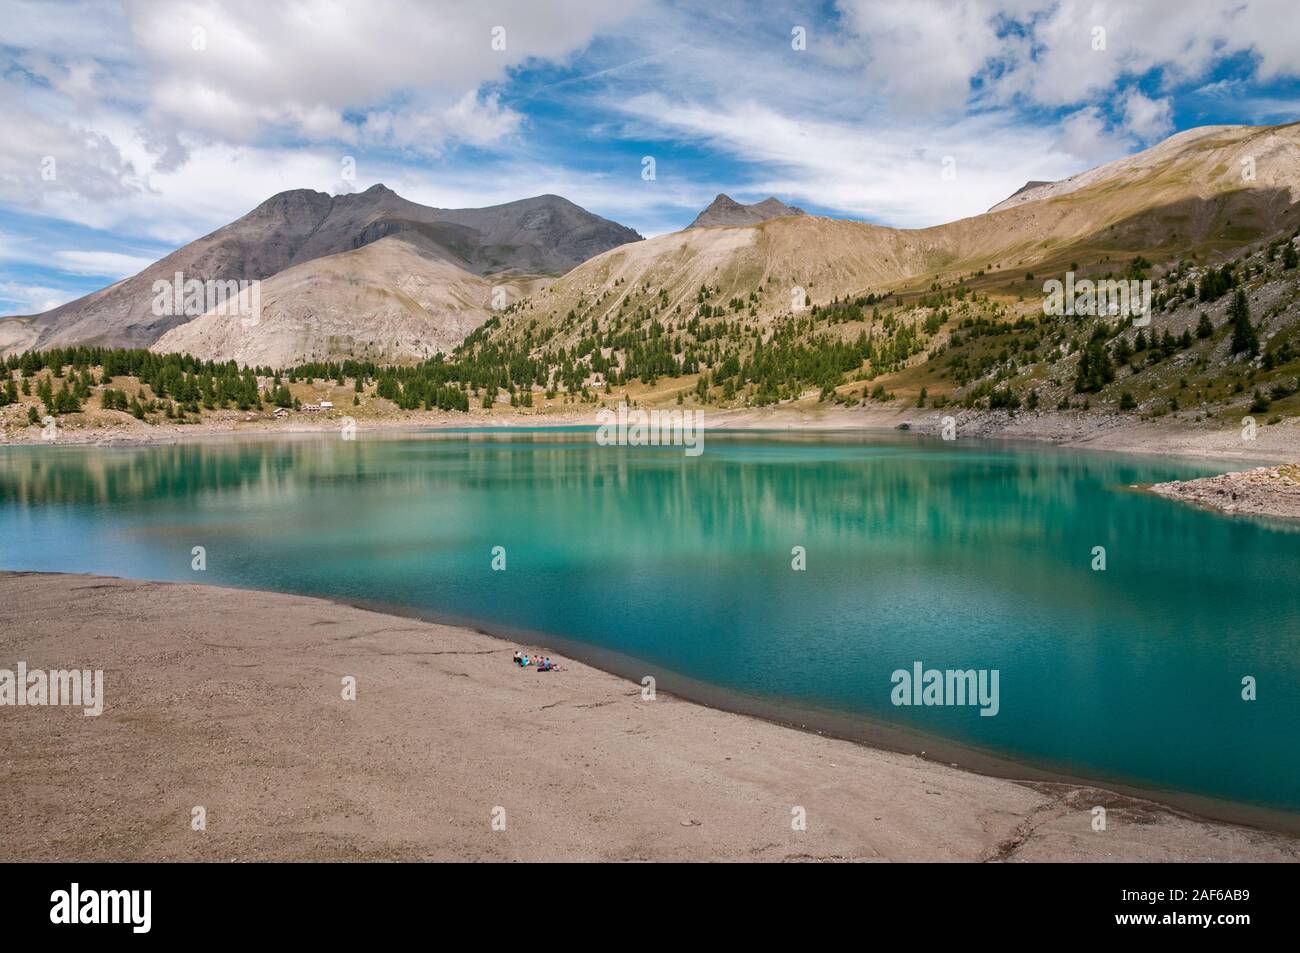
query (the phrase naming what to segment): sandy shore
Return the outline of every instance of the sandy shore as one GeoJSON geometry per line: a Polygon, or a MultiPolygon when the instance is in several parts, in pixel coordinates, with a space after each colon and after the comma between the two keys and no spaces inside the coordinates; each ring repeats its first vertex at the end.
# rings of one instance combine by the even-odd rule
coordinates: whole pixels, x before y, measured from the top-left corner
{"type": "Polygon", "coordinates": [[[471,630],[405,619],[298,596],[70,575],[4,573],[0,575],[0,668],[104,669],[106,709],[97,719],[72,708],[0,708],[4,742],[0,752],[0,860],[958,860],[1300,860],[1300,838],[1208,821],[1149,803],[1081,785],[1003,780],[686,702],[664,693],[645,701],[638,685],[571,660],[553,674],[520,670],[509,661],[513,645],[471,630]],[[1107,807],[1107,830],[1092,831],[1092,808],[1107,807]],[[206,808],[207,830],[192,831],[192,810],[206,808]],[[342,699],[343,677],[356,678],[357,699],[342,699]],[[793,809],[806,810],[806,831],[792,830],[793,809]],[[493,811],[504,808],[505,830],[493,830],[493,811]]]}
{"type": "Polygon", "coordinates": [[[1300,520],[1300,465],[1293,464],[1279,467],[1259,467],[1246,471],[1186,481],[1174,481],[1151,485],[1150,490],[1162,496],[1230,513],[1275,517],[1300,520]]]}
{"type": "MultiPolygon", "coordinates": [[[[919,409],[894,406],[842,407],[816,403],[755,409],[701,410],[705,428],[730,430],[851,431],[903,430],[938,437],[948,416],[952,418],[956,439],[1000,439],[1034,441],[1074,448],[1279,464],[1300,459],[1300,417],[1258,428],[1251,440],[1244,440],[1239,425],[1207,420],[1199,422],[1169,418],[1148,422],[1128,415],[1076,412],[1024,411],[1014,414],[1006,412],[919,409]]],[[[345,407],[325,414],[297,415],[279,421],[264,415],[219,412],[199,425],[147,424],[125,418],[105,427],[68,425],[59,427],[55,444],[114,446],[168,444],[236,435],[265,436],[339,432],[345,420],[354,420],[358,435],[438,429],[595,426],[597,408],[587,406],[534,412],[397,412],[380,418],[350,418],[345,407]]],[[[11,426],[0,430],[0,446],[46,444],[39,427],[11,426]]]]}

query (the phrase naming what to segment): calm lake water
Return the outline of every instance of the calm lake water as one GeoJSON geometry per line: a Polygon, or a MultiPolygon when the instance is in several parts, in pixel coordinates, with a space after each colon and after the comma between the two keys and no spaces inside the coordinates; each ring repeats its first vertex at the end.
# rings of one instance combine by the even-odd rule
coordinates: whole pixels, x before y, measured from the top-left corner
{"type": "Polygon", "coordinates": [[[334,436],[125,449],[11,448],[0,451],[0,568],[98,573],[278,590],[375,603],[556,636],[645,661],[647,672],[672,672],[751,696],[907,727],[1072,774],[1300,811],[1300,533],[1281,524],[1215,515],[1128,489],[1128,485],[1221,472],[1231,467],[1003,444],[933,441],[907,436],[709,434],[702,457],[686,458],[681,449],[599,447],[590,433],[438,434],[344,441],[334,436]],[[999,670],[999,713],[982,718],[977,707],[899,707],[891,704],[891,672],[925,667],[999,670]],[[207,572],[190,570],[194,546],[206,547],[207,572]],[[1258,679],[1258,701],[1241,700],[1246,675],[1258,679]],[[491,550],[505,547],[507,569],[493,572],[491,550]],[[806,571],[791,569],[794,546],[806,549],[806,571]],[[1106,547],[1107,570],[1092,570],[1095,546],[1106,547]]]}

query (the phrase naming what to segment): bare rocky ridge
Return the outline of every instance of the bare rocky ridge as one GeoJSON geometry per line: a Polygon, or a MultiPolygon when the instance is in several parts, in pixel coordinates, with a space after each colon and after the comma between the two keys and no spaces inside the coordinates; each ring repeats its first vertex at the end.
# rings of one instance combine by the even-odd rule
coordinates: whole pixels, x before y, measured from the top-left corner
{"type": "Polygon", "coordinates": [[[1296,123],[1274,127],[1253,127],[1234,125],[1214,125],[1185,130],[1143,151],[1054,182],[1032,182],[989,210],[996,212],[1028,203],[1061,197],[1103,182],[1149,179],[1163,171],[1162,165],[1183,155],[1195,152],[1213,153],[1218,162],[1202,169],[1201,194],[1226,181],[1235,187],[1251,187],[1266,171],[1271,180],[1286,179],[1293,182],[1297,167],[1294,147],[1296,123]],[[1242,132],[1256,133],[1247,137],[1251,144],[1251,151],[1237,150],[1230,156],[1223,152],[1243,140],[1242,132]],[[1252,178],[1243,177],[1242,159],[1252,159],[1252,178]]]}
{"type": "Polygon", "coordinates": [[[990,213],[1012,205],[1012,200],[1025,193],[1053,183],[1047,180],[1030,180],[1019,189],[1006,199],[999,203],[989,209],[990,213]]]}
{"type": "MultiPolygon", "coordinates": [[[[238,220],[177,250],[137,275],[43,314],[0,320],[0,348],[6,352],[78,344],[133,347],[146,347],[194,316],[154,316],[152,284],[157,280],[172,280],[178,271],[188,280],[264,280],[293,266],[359,248],[394,234],[414,232],[426,239],[422,246],[437,260],[453,262],[470,274],[558,275],[598,252],[641,238],[635,231],[595,215],[558,196],[545,195],[482,209],[435,209],[411,202],[378,184],[360,193],[334,196],[303,189],[278,193],[238,220]]],[[[357,313],[352,319],[363,325],[366,314],[357,313]]]]}
{"type": "Polygon", "coordinates": [[[774,197],[752,204],[745,204],[737,202],[725,194],[719,194],[707,208],[702,211],[688,228],[753,225],[770,219],[789,216],[800,216],[806,214],[802,209],[784,204],[774,197]]]}

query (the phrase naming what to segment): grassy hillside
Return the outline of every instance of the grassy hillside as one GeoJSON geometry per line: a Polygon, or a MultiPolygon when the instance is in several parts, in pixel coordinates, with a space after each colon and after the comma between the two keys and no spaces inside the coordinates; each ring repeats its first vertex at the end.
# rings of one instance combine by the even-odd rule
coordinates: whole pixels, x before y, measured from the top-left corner
{"type": "Polygon", "coordinates": [[[587,400],[625,392],[651,402],[667,399],[721,407],[758,407],[804,401],[921,400],[990,409],[1118,408],[1146,415],[1217,411],[1286,388],[1281,380],[1295,370],[1288,344],[1295,319],[1294,270],[1284,267],[1284,248],[1300,227],[1300,125],[1277,127],[1213,127],[1182,134],[1155,148],[1070,180],[1032,190],[998,212],[914,232],[814,217],[779,218],[751,227],[693,229],[613,250],[586,263],[469,336],[452,360],[463,369],[494,364],[513,369],[504,385],[587,400]],[[1081,278],[1151,278],[1157,307],[1153,326],[1141,335],[1120,321],[1053,318],[1042,313],[1043,281],[1069,271],[1081,278]],[[1257,354],[1233,353],[1224,328],[1232,294],[1241,285],[1264,348],[1257,354]],[[1115,379],[1075,383],[1084,354],[1086,366],[1110,363],[1115,379]],[[1210,271],[1226,279],[1202,298],[1198,284],[1210,271]]]}

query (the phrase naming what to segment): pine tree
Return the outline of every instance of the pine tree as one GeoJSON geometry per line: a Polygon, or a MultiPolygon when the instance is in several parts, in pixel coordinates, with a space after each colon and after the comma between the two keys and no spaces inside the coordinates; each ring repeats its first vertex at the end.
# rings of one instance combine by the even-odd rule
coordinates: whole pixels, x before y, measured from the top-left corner
{"type": "Polygon", "coordinates": [[[1113,364],[1109,353],[1105,346],[1104,335],[1095,334],[1081,352],[1075,382],[1075,393],[1096,392],[1109,383],[1113,381],[1115,376],[1113,364]]]}
{"type": "Polygon", "coordinates": [[[1239,288],[1234,296],[1230,311],[1230,319],[1232,326],[1232,340],[1231,351],[1233,355],[1246,353],[1251,357],[1257,356],[1259,349],[1257,333],[1250,320],[1249,304],[1244,291],[1239,288]]]}

